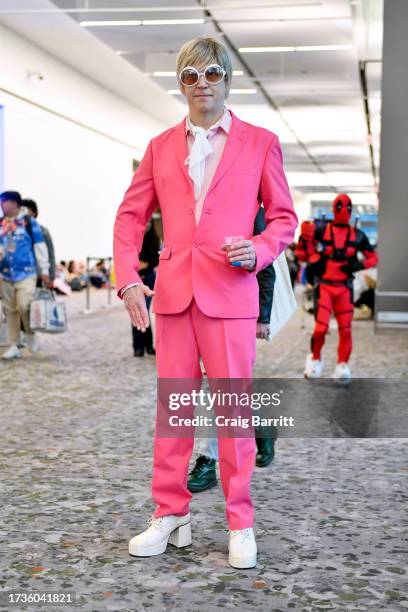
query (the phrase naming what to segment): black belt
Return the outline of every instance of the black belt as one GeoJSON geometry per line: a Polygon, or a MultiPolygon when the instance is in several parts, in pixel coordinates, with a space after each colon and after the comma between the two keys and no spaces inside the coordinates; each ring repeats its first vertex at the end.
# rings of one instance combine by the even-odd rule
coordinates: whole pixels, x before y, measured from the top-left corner
{"type": "Polygon", "coordinates": [[[343,281],[334,281],[321,278],[320,277],[319,282],[332,285],[339,285],[337,286],[345,285],[349,284],[351,279],[347,279],[343,281]]]}

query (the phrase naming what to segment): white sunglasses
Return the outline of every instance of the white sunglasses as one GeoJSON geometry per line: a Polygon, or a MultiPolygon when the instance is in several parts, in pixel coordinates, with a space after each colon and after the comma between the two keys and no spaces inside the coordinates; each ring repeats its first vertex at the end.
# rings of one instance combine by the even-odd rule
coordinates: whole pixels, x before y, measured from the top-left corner
{"type": "Polygon", "coordinates": [[[212,64],[207,67],[204,72],[199,72],[194,66],[186,66],[179,74],[179,79],[182,84],[187,87],[192,87],[198,84],[201,76],[203,76],[207,84],[212,85],[216,85],[222,82],[226,75],[226,71],[220,66],[216,64],[212,64]]]}

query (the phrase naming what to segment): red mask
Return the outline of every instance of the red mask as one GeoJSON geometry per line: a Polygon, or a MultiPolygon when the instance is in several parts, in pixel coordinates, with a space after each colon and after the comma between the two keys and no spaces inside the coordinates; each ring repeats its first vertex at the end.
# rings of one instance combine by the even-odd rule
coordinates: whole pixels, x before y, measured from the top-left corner
{"type": "Polygon", "coordinates": [[[344,225],[349,224],[352,210],[352,204],[351,200],[349,196],[345,194],[341,194],[334,199],[333,203],[334,223],[344,225]]]}

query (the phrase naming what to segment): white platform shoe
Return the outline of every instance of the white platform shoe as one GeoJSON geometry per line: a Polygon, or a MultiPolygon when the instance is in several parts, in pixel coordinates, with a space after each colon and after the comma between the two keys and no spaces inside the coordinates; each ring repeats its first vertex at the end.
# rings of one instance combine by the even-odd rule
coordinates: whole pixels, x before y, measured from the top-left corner
{"type": "Polygon", "coordinates": [[[308,379],[316,379],[321,377],[323,370],[323,360],[317,360],[313,359],[313,355],[309,354],[306,361],[304,372],[304,377],[308,379]]]}
{"type": "Polygon", "coordinates": [[[190,545],[192,541],[191,535],[190,514],[182,516],[169,515],[161,517],[151,517],[148,522],[149,528],[142,533],[132,538],[129,542],[129,554],[133,556],[140,556],[145,557],[158,555],[165,552],[168,543],[180,548],[190,545]]]}
{"type": "Polygon", "coordinates": [[[240,569],[251,568],[255,567],[257,562],[257,547],[252,527],[239,530],[230,530],[229,543],[229,563],[232,567],[240,569]]]}

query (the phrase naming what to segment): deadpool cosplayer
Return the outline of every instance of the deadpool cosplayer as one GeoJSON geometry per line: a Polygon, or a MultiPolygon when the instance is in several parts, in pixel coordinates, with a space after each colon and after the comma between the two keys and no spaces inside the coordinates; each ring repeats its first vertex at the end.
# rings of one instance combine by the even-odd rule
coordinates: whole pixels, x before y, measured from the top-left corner
{"type": "Polygon", "coordinates": [[[323,369],[323,362],[321,352],[329,326],[330,316],[333,311],[337,321],[339,334],[338,355],[338,362],[332,377],[344,382],[350,381],[351,375],[348,363],[352,348],[351,328],[353,315],[353,280],[355,272],[377,266],[378,257],[364,232],[350,225],[352,203],[349,196],[342,194],[334,198],[333,205],[334,221],[302,222],[300,238],[296,250],[296,254],[299,260],[308,262],[306,278],[314,286],[315,308],[315,325],[311,341],[311,353],[307,358],[304,372],[304,376],[311,379],[320,377],[323,369]],[[358,253],[363,255],[362,261],[356,257],[358,253]]]}

